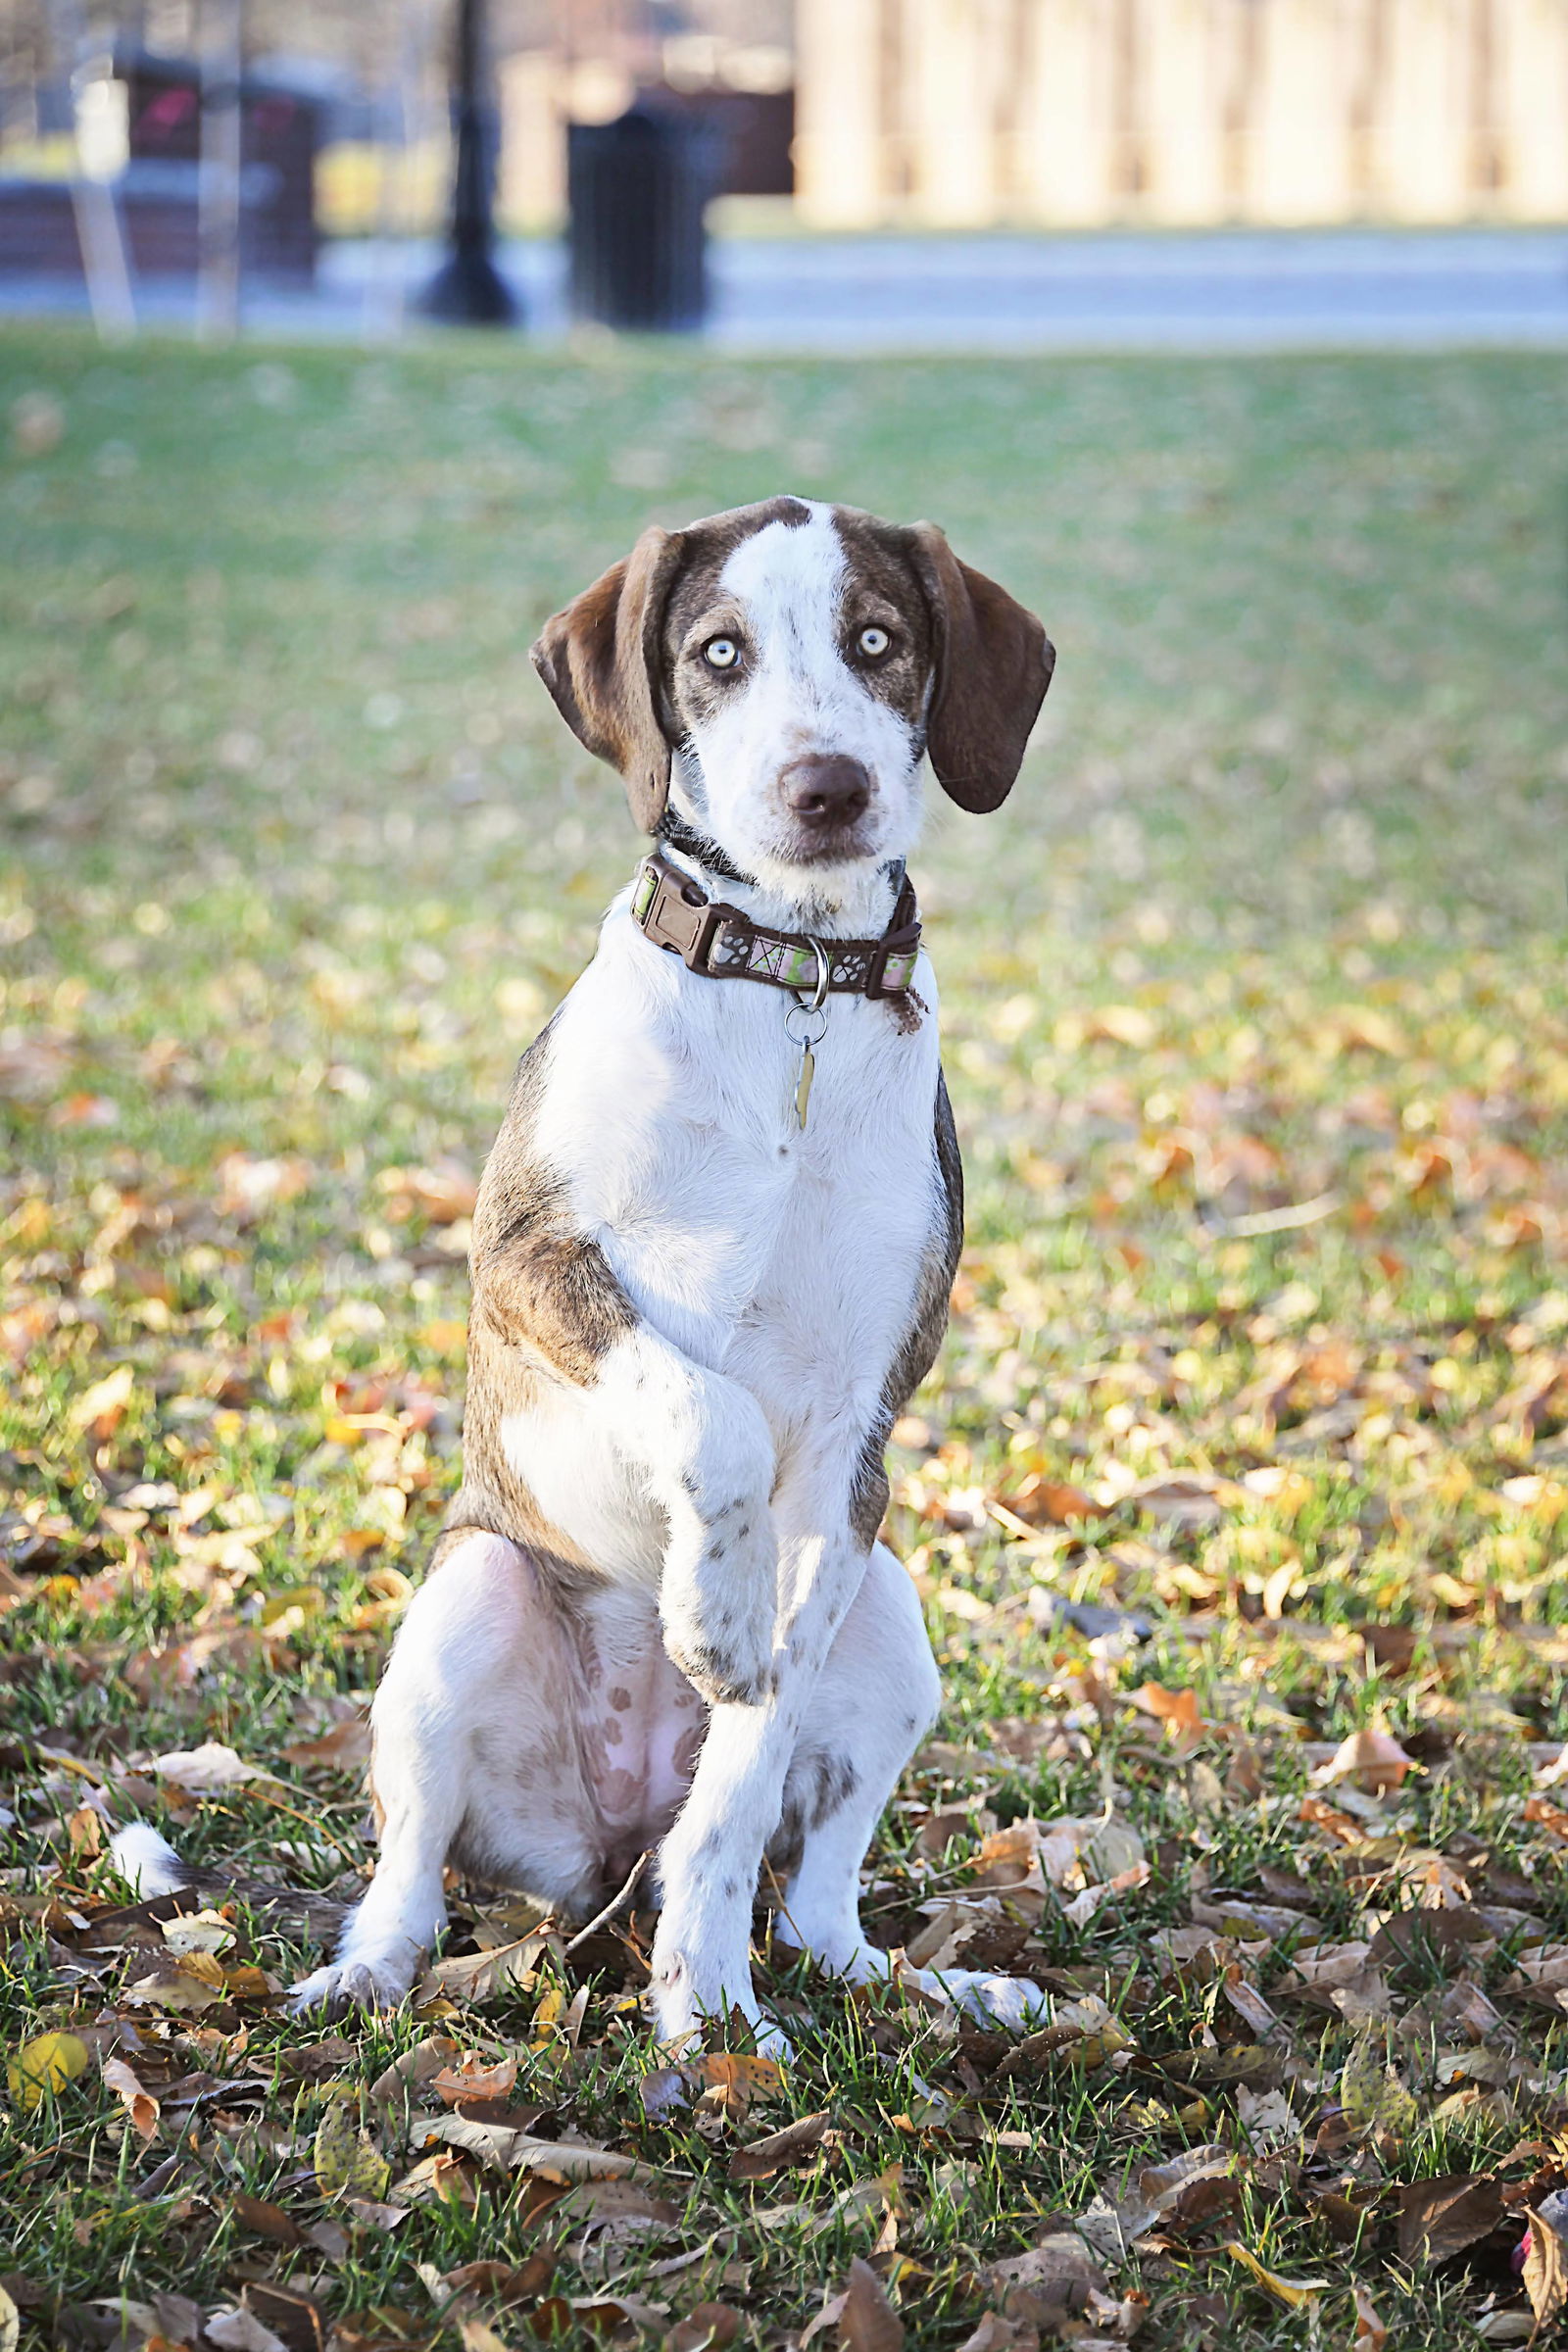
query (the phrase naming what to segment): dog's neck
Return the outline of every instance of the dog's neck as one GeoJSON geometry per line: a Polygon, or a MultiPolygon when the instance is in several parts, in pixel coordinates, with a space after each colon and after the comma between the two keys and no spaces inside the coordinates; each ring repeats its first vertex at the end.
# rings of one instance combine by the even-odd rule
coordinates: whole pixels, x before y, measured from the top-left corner
{"type": "Polygon", "coordinates": [[[880,936],[891,921],[905,878],[905,860],[897,858],[844,876],[835,874],[831,891],[812,892],[809,874],[798,868],[755,875],[744,871],[719,845],[671,806],[662,817],[656,838],[664,854],[676,867],[691,874],[712,899],[727,901],[760,924],[789,932],[849,939],[880,936]]]}

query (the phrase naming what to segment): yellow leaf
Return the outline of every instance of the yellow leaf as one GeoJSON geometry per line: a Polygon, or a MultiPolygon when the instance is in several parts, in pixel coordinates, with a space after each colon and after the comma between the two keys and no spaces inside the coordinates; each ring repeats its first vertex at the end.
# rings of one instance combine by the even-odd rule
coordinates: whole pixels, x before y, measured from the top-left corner
{"type": "Polygon", "coordinates": [[[1356,2127],[1387,2131],[1397,2136],[1409,2132],[1417,2119],[1417,2105],[1389,2059],[1384,2031],[1374,2023],[1360,2035],[1346,2061],[1340,2083],[1340,2101],[1348,2119],[1356,2127]]]}
{"type": "Polygon", "coordinates": [[[1316,2295],[1326,2290],[1331,2282],[1324,2278],[1290,2280],[1270,2271],[1248,2249],[1236,2241],[1226,2241],[1224,2249],[1245,2268],[1259,2285],[1289,2307],[1298,2308],[1311,2304],[1316,2295]]]}
{"type": "Polygon", "coordinates": [[[25,2114],[38,2107],[47,2093],[57,2091],[80,2075],[88,2065],[90,2053],[85,2043],[74,2034],[55,2032],[31,2039],[8,2065],[7,2078],[11,2096],[25,2114]]]}
{"type": "Polygon", "coordinates": [[[134,1373],[131,1364],[122,1363],[101,1380],[87,1389],[73,1404],[69,1416],[71,1427],[79,1432],[89,1432],[99,1440],[110,1436],[127,1408],[134,1383],[134,1373]]]}
{"type": "Polygon", "coordinates": [[[17,2352],[20,2336],[20,2315],[17,2305],[7,2290],[0,2285],[0,2352],[17,2352]]]}
{"type": "Polygon", "coordinates": [[[161,1923],[164,1938],[170,1950],[179,1957],[200,1952],[217,1955],[234,1942],[233,1926],[218,1912],[205,1910],[199,1913],[178,1915],[161,1923]]]}
{"type": "Polygon", "coordinates": [[[314,2170],[322,2196],[331,2198],[353,2196],[377,2200],[383,2197],[390,2180],[390,2167],[358,2124],[354,2111],[345,2100],[334,2100],[318,2127],[314,2145],[314,2170]]]}

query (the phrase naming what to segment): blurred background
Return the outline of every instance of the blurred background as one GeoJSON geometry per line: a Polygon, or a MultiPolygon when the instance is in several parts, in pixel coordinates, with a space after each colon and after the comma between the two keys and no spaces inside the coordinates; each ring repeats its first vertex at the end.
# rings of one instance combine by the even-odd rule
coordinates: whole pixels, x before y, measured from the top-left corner
{"type": "Polygon", "coordinates": [[[428,290],[467,137],[466,203],[502,240],[501,277],[535,333],[560,333],[570,318],[709,329],[722,340],[832,348],[1341,338],[1563,337],[1565,254],[1568,191],[1568,13],[1558,0],[8,0],[0,22],[0,303],[33,309],[93,299],[113,322],[188,313],[201,258],[209,324],[230,322],[242,299],[253,326],[393,333],[428,290]]]}

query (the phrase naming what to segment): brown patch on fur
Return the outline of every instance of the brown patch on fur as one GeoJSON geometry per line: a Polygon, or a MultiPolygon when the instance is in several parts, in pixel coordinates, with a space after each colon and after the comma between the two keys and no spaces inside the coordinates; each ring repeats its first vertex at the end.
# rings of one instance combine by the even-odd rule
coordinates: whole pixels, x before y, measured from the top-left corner
{"type": "Polygon", "coordinates": [[[672,753],[655,705],[660,634],[665,600],[683,552],[682,536],[651,526],[639,539],[630,556],[614,564],[568,606],[551,617],[531,651],[531,660],[568,725],[591,753],[616,766],[624,779],[634,819],[644,831],[653,832],[667,799],[672,753]]]}
{"type": "Polygon", "coordinates": [[[891,1427],[934,1362],[947,1326],[952,1289],[963,1237],[963,1186],[961,1162],[945,1077],[939,1072],[934,1113],[934,1152],[938,1176],[938,1208],[920,1269],[910,1323],[886,1376],[874,1427],[867,1436],[851,1499],[850,1524],[858,1540],[869,1550],[876,1538],[888,1505],[890,1491],[883,1456],[891,1427]]]}
{"type": "Polygon", "coordinates": [[[805,523],[808,510],[797,499],[777,498],[700,521],[672,534],[653,525],[641,535],[629,557],[620,561],[546,623],[530,657],[564,718],[588,751],[618,768],[626,785],[633,817],[643,831],[654,833],[667,802],[673,743],[680,730],[668,707],[668,612],[677,585],[695,571],[712,584],[733,547],[770,522],[805,523]]]}
{"type": "Polygon", "coordinates": [[[908,535],[911,556],[929,603],[935,640],[935,679],[926,744],[933,768],[948,797],[974,813],[1000,807],[1011,788],[1054,670],[1055,653],[1040,621],[997,584],[957,560],[938,526],[919,522],[908,535]]]}
{"type": "Polygon", "coordinates": [[[546,1383],[592,1386],[605,1352],[637,1322],[636,1313],[597,1245],[571,1232],[563,1214],[564,1186],[534,1155],[534,1127],[550,1048],[548,1028],[520,1060],[508,1111],[486,1167],[473,1218],[472,1276],[463,1483],[446,1515],[448,1531],[479,1529],[504,1537],[567,1574],[593,1565],[546,1515],[507,1458],[501,1433],[509,1415],[525,1410],[546,1383]]]}

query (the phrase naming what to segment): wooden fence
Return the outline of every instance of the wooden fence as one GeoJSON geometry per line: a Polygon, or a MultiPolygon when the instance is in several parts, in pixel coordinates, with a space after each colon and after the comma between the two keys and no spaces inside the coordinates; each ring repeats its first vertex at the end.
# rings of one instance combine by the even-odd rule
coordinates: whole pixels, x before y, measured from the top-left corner
{"type": "Polygon", "coordinates": [[[1568,220],[1568,0],[798,0],[797,192],[804,217],[826,227],[927,223],[932,226],[1523,221],[1568,220]]]}

